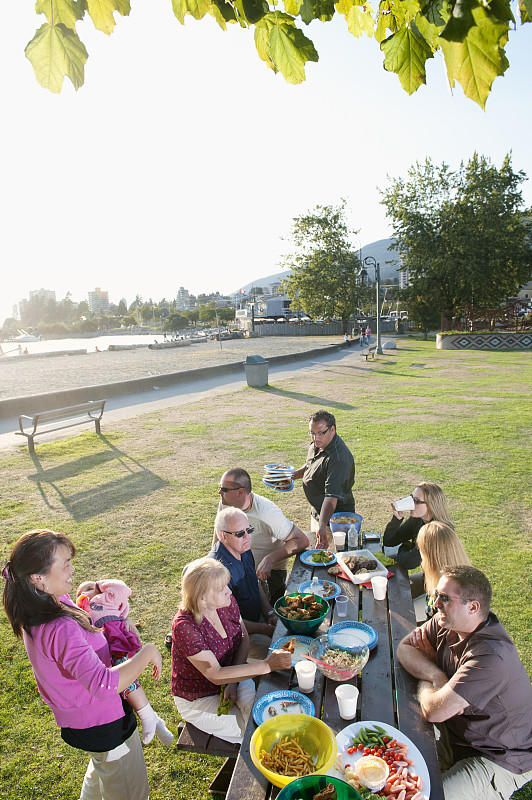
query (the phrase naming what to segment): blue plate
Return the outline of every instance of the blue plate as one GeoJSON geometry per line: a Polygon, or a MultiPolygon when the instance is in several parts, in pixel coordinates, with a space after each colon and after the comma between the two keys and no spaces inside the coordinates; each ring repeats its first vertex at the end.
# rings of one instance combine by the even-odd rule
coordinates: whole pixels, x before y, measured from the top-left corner
{"type": "Polygon", "coordinates": [[[308,653],[308,648],[313,641],[313,638],[304,635],[295,634],[289,635],[280,638],[271,644],[269,648],[270,651],[282,649],[282,647],[285,643],[295,639],[295,649],[293,654],[292,652],[292,666],[295,666],[301,659],[301,653],[308,653]]]}
{"type": "Polygon", "coordinates": [[[268,464],[264,465],[264,470],[268,471],[280,473],[292,473],[296,470],[292,465],[281,463],[282,464],[276,463],[278,464],[268,464]]]}
{"type": "Polygon", "coordinates": [[[284,485],[282,486],[276,483],[272,483],[263,478],[263,483],[270,488],[276,491],[281,492],[285,492],[292,491],[295,486],[292,480],[289,486],[284,485]]]}
{"type": "Polygon", "coordinates": [[[330,561],[326,563],[316,562],[312,560],[313,553],[320,552],[319,548],[312,550],[307,550],[299,554],[302,562],[308,566],[319,567],[327,567],[331,566],[336,563],[337,559],[335,554],[333,553],[330,561]]]}
{"type": "MultiPolygon", "coordinates": [[[[327,596],[323,598],[327,600],[331,600],[335,598],[340,595],[342,591],[341,587],[328,581],[334,588],[334,592],[327,596]]],[[[297,592],[308,593],[310,589],[311,581],[305,581],[298,586],[297,592]]],[[[319,580],[319,584],[323,587],[324,581],[319,580]]]]}
{"type": "Polygon", "coordinates": [[[350,631],[358,633],[357,639],[362,638],[367,644],[370,650],[374,648],[378,641],[378,634],[372,627],[364,623],[356,621],[346,621],[337,623],[330,627],[327,634],[329,643],[335,646],[346,648],[350,648],[350,631]]]}
{"type": "Polygon", "coordinates": [[[260,698],[255,704],[253,708],[253,718],[256,724],[260,725],[272,716],[281,716],[287,713],[298,713],[305,714],[309,716],[315,716],[315,710],[312,701],[299,692],[284,690],[270,693],[260,698]],[[281,705],[283,701],[293,702],[297,702],[300,706],[289,706],[285,711],[281,705]],[[277,713],[276,715],[270,715],[268,708],[273,707],[277,713]]]}

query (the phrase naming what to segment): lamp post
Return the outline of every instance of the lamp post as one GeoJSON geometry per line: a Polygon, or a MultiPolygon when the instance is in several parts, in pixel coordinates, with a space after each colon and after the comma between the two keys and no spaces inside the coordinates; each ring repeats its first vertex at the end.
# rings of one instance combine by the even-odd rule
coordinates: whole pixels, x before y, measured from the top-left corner
{"type": "MultiPolygon", "coordinates": [[[[376,324],[377,328],[376,332],[377,336],[377,354],[381,355],[383,354],[381,342],[380,319],[381,319],[380,312],[380,266],[374,257],[370,256],[364,257],[364,264],[373,267],[375,271],[376,287],[376,295],[377,309],[376,324]]],[[[362,268],[359,273],[361,278],[367,277],[367,271],[362,268]]]]}

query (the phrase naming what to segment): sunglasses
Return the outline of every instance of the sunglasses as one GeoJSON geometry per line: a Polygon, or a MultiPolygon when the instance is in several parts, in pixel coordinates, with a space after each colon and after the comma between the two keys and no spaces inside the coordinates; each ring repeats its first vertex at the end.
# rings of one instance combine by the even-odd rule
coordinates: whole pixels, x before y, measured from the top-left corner
{"type": "Polygon", "coordinates": [[[434,592],[434,600],[436,601],[439,599],[442,603],[447,604],[451,599],[455,599],[459,600],[463,602],[469,602],[470,598],[464,598],[457,596],[455,596],[440,592],[436,589],[434,592]]]}
{"type": "Polygon", "coordinates": [[[224,533],[234,536],[236,538],[241,538],[245,536],[247,534],[252,534],[255,528],[250,526],[244,530],[239,531],[237,532],[233,532],[225,530],[222,529],[224,533]]]}
{"type": "Polygon", "coordinates": [[[323,431],[314,432],[309,431],[309,436],[312,438],[316,438],[325,436],[330,429],[331,428],[327,428],[323,431]]]}
{"type": "Polygon", "coordinates": [[[426,501],[413,496],[412,494],[411,497],[412,499],[416,505],[422,504],[426,504],[426,501]]]}
{"type": "Polygon", "coordinates": [[[231,491],[235,491],[241,488],[242,487],[229,487],[219,486],[219,491],[222,491],[220,492],[225,493],[231,491]]]}

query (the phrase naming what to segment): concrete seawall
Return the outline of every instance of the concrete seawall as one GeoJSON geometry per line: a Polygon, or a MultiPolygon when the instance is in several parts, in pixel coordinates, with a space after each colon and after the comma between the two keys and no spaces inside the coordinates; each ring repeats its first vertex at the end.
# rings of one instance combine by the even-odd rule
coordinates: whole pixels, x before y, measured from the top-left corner
{"type": "MultiPolygon", "coordinates": [[[[244,376],[244,361],[239,361],[183,371],[161,374],[115,382],[10,398],[0,400],[0,417],[4,418],[54,409],[88,401],[134,394],[174,385],[181,385],[216,376],[242,373],[244,376]]],[[[337,352],[345,347],[344,342],[300,352],[267,357],[267,362],[274,364],[283,364],[312,358],[337,352]]]]}

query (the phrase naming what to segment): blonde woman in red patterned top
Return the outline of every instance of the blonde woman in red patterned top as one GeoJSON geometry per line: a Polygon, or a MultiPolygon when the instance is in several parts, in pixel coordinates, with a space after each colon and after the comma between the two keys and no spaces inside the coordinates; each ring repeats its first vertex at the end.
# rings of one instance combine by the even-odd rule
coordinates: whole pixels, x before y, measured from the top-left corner
{"type": "Polygon", "coordinates": [[[248,652],[248,635],[240,615],[238,605],[229,588],[230,573],[222,563],[212,558],[201,558],[192,562],[184,568],[182,576],[182,605],[174,619],[172,630],[172,673],[171,690],[177,708],[182,718],[202,730],[230,742],[240,743],[254,702],[255,688],[252,678],[280,669],[291,668],[291,655],[283,651],[273,651],[265,660],[246,663],[248,652]],[[232,704],[228,714],[217,714],[221,699],[219,688],[225,684],[224,700],[231,700],[232,704]]]}

